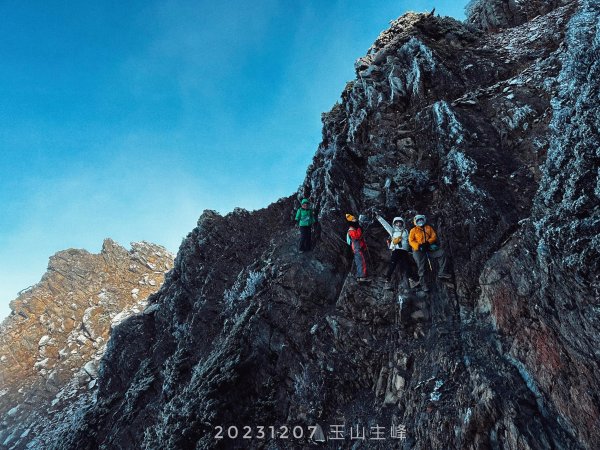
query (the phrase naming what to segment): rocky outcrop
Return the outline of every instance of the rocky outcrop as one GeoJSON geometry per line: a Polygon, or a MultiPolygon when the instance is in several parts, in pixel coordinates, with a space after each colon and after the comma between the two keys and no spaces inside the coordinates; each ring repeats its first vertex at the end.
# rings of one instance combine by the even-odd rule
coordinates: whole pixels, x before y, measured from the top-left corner
{"type": "Polygon", "coordinates": [[[568,4],[570,0],[472,0],[466,7],[467,19],[468,22],[484,30],[493,31],[518,26],[539,16],[544,15],[556,8],[568,4]]]}
{"type": "MultiPolygon", "coordinates": [[[[151,298],[147,314],[133,316],[115,328],[99,368],[97,401],[76,411],[62,429],[44,436],[50,448],[297,448],[321,440],[330,448],[594,449],[599,447],[598,268],[599,181],[598,164],[598,53],[600,8],[595,1],[563,2],[507,23],[511,28],[495,31],[429,15],[408,14],[393,22],[355,66],[357,77],[344,88],[341,101],[323,116],[323,139],[298,193],[257,212],[238,210],[224,217],[207,210],[183,243],[161,291],[151,298]],[[427,214],[453,264],[454,284],[434,284],[430,296],[384,290],[381,279],[358,285],[348,273],[352,263],[344,238],[346,212],[369,214],[378,210],[386,216],[427,214]],[[291,218],[300,196],[309,196],[318,210],[319,224],[312,253],[298,254],[291,218]]],[[[389,256],[380,227],[366,224],[371,273],[382,274],[389,256]]],[[[482,12],[470,22],[484,24],[489,22],[482,12]]],[[[477,3],[492,8],[501,2],[490,0],[477,3]]],[[[542,2],[513,2],[534,7],[542,2]]]]}
{"type": "Polygon", "coordinates": [[[47,272],[38,284],[24,291],[10,305],[12,313],[2,324],[0,331],[0,414],[3,418],[0,427],[0,445],[4,448],[22,448],[34,438],[41,436],[44,431],[59,425],[72,410],[94,400],[99,361],[104,353],[112,328],[129,316],[144,312],[148,295],[155,293],[163,283],[164,273],[172,268],[173,256],[161,246],[144,242],[133,243],[130,252],[107,238],[99,255],[72,249],[59,252],[50,258],[47,272]]]}

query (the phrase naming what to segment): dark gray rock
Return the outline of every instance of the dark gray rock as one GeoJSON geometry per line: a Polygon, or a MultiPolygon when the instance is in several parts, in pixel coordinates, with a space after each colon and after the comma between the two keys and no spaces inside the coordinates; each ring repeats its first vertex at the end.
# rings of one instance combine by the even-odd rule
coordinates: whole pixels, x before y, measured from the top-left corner
{"type": "Polygon", "coordinates": [[[571,0],[473,0],[466,6],[467,21],[480,28],[489,31],[497,31],[504,28],[514,27],[520,25],[541,15],[546,14],[556,8],[568,4],[571,0]]]}

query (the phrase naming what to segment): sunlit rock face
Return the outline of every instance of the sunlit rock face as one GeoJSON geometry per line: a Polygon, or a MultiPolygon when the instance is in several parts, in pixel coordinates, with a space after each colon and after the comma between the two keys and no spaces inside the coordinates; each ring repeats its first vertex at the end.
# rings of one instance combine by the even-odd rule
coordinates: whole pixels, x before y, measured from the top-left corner
{"type": "Polygon", "coordinates": [[[98,366],[113,328],[129,316],[143,313],[146,308],[148,296],[156,292],[164,282],[164,273],[172,268],[173,256],[164,247],[144,242],[134,243],[129,251],[107,238],[99,255],[72,249],[59,252],[50,258],[48,270],[39,283],[23,291],[10,305],[12,311],[0,329],[0,444],[0,448],[23,448],[33,441],[38,443],[32,448],[44,448],[43,441],[37,440],[43,433],[59,429],[75,409],[93,402],[97,391],[98,366]]]}
{"type": "Polygon", "coordinates": [[[207,210],[183,243],[162,289],[151,299],[147,314],[136,315],[115,327],[99,367],[97,400],[76,410],[57,432],[43,435],[49,448],[298,448],[322,437],[330,447],[354,448],[364,426],[367,448],[437,448],[496,449],[599,448],[599,261],[598,97],[599,5],[592,1],[543,3],[522,1],[506,3],[526,13],[491,27],[489,13],[507,2],[478,1],[465,23],[426,14],[407,14],[392,22],[355,66],[357,78],[346,85],[339,102],[323,116],[323,138],[299,192],[256,212],[237,210],[224,217],[207,210]],[[350,274],[352,259],[345,241],[345,213],[370,215],[376,210],[388,218],[426,213],[452,263],[454,286],[437,283],[431,273],[432,292],[427,296],[384,289],[382,277],[389,257],[382,228],[365,223],[371,284],[358,284],[350,274]],[[313,251],[299,255],[293,214],[303,196],[309,197],[319,216],[313,251]],[[301,426],[303,436],[282,438],[282,426],[301,426]],[[344,440],[331,441],[333,426],[344,427],[344,440]],[[378,427],[384,427],[384,440],[373,440],[378,427]]]}

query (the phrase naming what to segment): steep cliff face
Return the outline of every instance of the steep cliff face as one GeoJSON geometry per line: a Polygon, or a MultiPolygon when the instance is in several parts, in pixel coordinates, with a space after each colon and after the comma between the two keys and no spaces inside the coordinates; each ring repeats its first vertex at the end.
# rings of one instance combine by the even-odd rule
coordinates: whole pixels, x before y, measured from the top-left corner
{"type": "MultiPolygon", "coordinates": [[[[542,2],[508,2],[528,11],[521,19],[507,19],[509,28],[494,33],[484,10],[504,2],[477,1],[482,10],[472,9],[468,25],[450,19],[410,13],[393,22],[356,65],[357,79],[346,86],[340,103],[323,116],[323,138],[298,194],[251,214],[240,209],[224,217],[206,211],[181,246],[174,267],[146,313],[132,317],[115,328],[100,367],[96,403],[74,414],[64,433],[55,433],[53,448],[295,448],[323,437],[328,447],[401,448],[599,448],[598,253],[600,182],[598,168],[598,51],[600,44],[600,6],[590,0],[557,2],[546,8],[542,2]],[[369,214],[377,209],[387,216],[427,213],[453,263],[454,286],[436,283],[429,297],[384,290],[381,278],[360,286],[348,273],[352,264],[344,239],[344,212],[369,214]],[[298,254],[291,218],[299,197],[308,195],[317,207],[320,224],[312,253],[298,254]]],[[[381,275],[389,257],[382,229],[367,227],[370,272],[381,275]]]]}
{"type": "Polygon", "coordinates": [[[111,329],[127,317],[144,310],[148,296],[158,290],[164,279],[164,273],[172,268],[173,256],[161,246],[143,242],[133,243],[130,252],[107,238],[99,255],[80,250],[68,250],[60,252],[50,258],[47,272],[38,284],[22,292],[10,305],[12,313],[2,324],[0,331],[0,414],[3,418],[0,427],[0,445],[4,448],[22,448],[33,439],[40,446],[43,441],[38,440],[45,431],[59,425],[70,412],[93,400],[97,389],[96,384],[98,363],[105,350],[111,329]]]}

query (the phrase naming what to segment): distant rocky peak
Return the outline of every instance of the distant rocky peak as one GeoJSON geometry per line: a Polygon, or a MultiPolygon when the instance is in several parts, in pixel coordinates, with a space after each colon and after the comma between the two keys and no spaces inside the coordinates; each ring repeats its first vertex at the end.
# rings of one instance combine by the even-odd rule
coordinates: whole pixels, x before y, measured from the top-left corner
{"type": "Polygon", "coordinates": [[[162,246],[145,242],[132,243],[129,251],[111,239],[105,239],[100,254],[93,254],[85,250],[71,249],[60,251],[50,257],[47,271],[37,284],[20,292],[18,296],[10,305],[12,312],[0,329],[0,415],[4,418],[0,425],[0,444],[6,442],[19,448],[17,430],[19,435],[46,425],[58,414],[83,398],[87,398],[94,393],[99,362],[106,348],[112,329],[132,315],[142,313],[147,306],[148,298],[162,286],[165,273],[173,267],[173,255],[162,246]]]}

